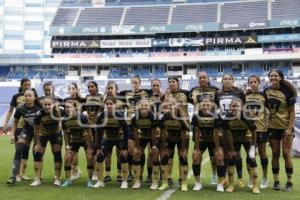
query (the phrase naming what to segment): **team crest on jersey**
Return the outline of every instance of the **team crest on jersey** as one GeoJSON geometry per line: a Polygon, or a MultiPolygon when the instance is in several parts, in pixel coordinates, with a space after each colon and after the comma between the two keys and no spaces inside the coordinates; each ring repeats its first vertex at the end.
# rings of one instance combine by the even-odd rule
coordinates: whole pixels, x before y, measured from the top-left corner
{"type": "Polygon", "coordinates": [[[270,98],[268,101],[270,111],[273,113],[277,113],[279,109],[281,102],[280,100],[274,98],[270,98]]]}

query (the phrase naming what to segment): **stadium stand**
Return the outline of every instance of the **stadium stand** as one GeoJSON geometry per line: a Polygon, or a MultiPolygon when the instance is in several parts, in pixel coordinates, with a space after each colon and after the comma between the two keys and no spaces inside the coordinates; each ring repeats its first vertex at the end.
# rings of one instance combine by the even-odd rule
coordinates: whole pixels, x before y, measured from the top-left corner
{"type": "Polygon", "coordinates": [[[268,2],[266,1],[254,1],[252,2],[242,2],[230,3],[226,3],[222,6],[221,13],[221,22],[226,23],[244,22],[257,21],[264,21],[268,20],[268,15],[267,17],[268,9],[268,2]]]}
{"type": "Polygon", "coordinates": [[[78,11],[78,9],[76,8],[59,8],[55,17],[54,18],[52,25],[53,26],[72,26],[73,23],[75,19],[76,15],[78,11]]]}
{"type": "Polygon", "coordinates": [[[80,15],[76,24],[76,26],[80,27],[81,26],[98,26],[99,24],[104,25],[119,25],[122,16],[123,10],[123,8],[86,8],[81,11],[80,15]]]}
{"type": "Polygon", "coordinates": [[[156,24],[167,24],[169,13],[170,7],[168,6],[162,6],[156,7],[158,6],[154,7],[132,7],[128,9],[124,20],[124,25],[137,25],[156,24]]]}
{"type": "Polygon", "coordinates": [[[300,1],[298,0],[274,0],[276,1],[272,1],[272,19],[280,20],[285,19],[293,19],[299,17],[300,9],[300,1]]]}
{"type": "Polygon", "coordinates": [[[178,24],[195,23],[212,22],[216,22],[217,20],[217,4],[205,4],[203,5],[177,5],[173,10],[172,20],[171,24],[178,24]],[[188,15],[186,14],[189,13],[188,15]]]}

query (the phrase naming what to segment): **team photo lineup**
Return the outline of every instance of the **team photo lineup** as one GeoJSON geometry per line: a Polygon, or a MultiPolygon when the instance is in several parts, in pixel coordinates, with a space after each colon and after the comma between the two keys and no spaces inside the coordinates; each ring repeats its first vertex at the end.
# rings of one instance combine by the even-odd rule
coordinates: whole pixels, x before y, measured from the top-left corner
{"type": "Polygon", "coordinates": [[[59,200],[63,199],[80,200],[86,199],[93,200],[105,199],[114,200],[223,200],[227,199],[240,200],[299,200],[300,193],[300,0],[13,0],[0,0],[0,195],[7,200],[59,200]]]}
{"type": "Polygon", "coordinates": [[[44,154],[49,141],[54,161],[54,186],[69,187],[82,175],[77,162],[86,162],[87,175],[86,186],[92,188],[105,187],[112,179],[110,175],[111,168],[117,167],[118,173],[117,179],[122,189],[132,188],[139,189],[143,185],[142,177],[144,166],[147,165],[147,182],[152,190],[166,191],[173,182],[172,176],[173,158],[178,156],[179,164],[179,183],[182,191],[188,191],[188,171],[192,168],[194,182],[193,191],[202,191],[201,173],[208,173],[201,170],[203,154],[208,150],[212,169],[212,183],[216,185],[216,192],[233,192],[237,189],[235,185],[237,176],[239,187],[244,187],[243,176],[243,164],[246,165],[249,176],[248,186],[253,193],[258,194],[271,183],[274,190],[282,190],[279,180],[279,173],[286,173],[286,181],[283,187],[284,191],[291,191],[293,187],[293,165],[291,155],[291,150],[294,133],[295,107],[297,92],[295,88],[279,69],[273,69],[268,74],[269,82],[263,89],[260,85],[260,77],[256,75],[249,76],[246,88],[242,89],[235,86],[234,77],[230,74],[223,74],[221,89],[211,85],[207,72],[203,71],[197,72],[198,85],[189,91],[181,89],[179,77],[171,76],[167,78],[168,88],[162,92],[160,79],[151,79],[151,89],[141,89],[141,80],[138,75],[130,78],[131,89],[120,91],[115,81],[108,81],[104,92],[100,93],[97,82],[89,81],[87,85],[88,93],[84,98],[80,93],[80,89],[76,83],[69,83],[68,88],[69,97],[62,99],[54,94],[55,89],[51,81],[43,84],[44,95],[39,97],[35,89],[31,87],[31,81],[27,78],[21,79],[19,92],[13,96],[3,127],[7,131],[8,122],[12,116],[14,119],[10,138],[10,142],[15,144],[15,152],[12,161],[12,172],[6,183],[13,186],[19,181],[28,179],[25,171],[31,146],[34,160],[34,180],[29,186],[38,186],[42,184],[41,174],[44,154]],[[116,148],[117,166],[111,166],[111,159],[114,145],[116,148]],[[78,160],[78,153],[81,148],[85,151],[86,160],[78,160]],[[282,154],[285,170],[280,170],[279,162],[282,154]],[[193,106],[192,117],[188,111],[188,103],[193,106]],[[246,161],[244,164],[241,151],[246,151],[246,161]],[[266,153],[269,146],[272,152],[270,157],[266,153]],[[262,174],[257,172],[261,166],[262,174]],[[176,147],[178,155],[174,155],[176,147]],[[188,151],[191,144],[193,149],[188,151]],[[65,176],[61,175],[64,169],[65,176]],[[188,159],[191,154],[192,160],[188,159]]]}

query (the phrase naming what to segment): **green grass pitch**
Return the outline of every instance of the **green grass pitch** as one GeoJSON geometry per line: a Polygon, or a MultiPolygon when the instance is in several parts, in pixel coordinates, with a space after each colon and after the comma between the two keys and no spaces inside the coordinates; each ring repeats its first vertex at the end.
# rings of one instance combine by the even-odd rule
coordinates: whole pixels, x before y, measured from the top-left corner
{"type": "MultiPolygon", "coordinates": [[[[150,191],[149,185],[143,184],[143,188],[139,190],[134,190],[130,188],[126,190],[119,189],[119,183],[115,182],[116,172],[116,160],[113,156],[112,173],[112,182],[107,184],[105,188],[95,189],[90,189],[85,186],[86,178],[85,161],[83,151],[80,152],[80,168],[83,172],[83,176],[74,182],[73,186],[66,188],[60,188],[52,185],[52,181],[54,176],[53,164],[53,160],[49,145],[44,160],[42,176],[43,179],[41,187],[33,188],[28,185],[32,182],[25,182],[17,183],[16,186],[7,186],[5,182],[10,175],[11,171],[11,163],[14,151],[14,146],[9,143],[9,138],[3,135],[0,139],[0,145],[1,149],[0,158],[0,199],[7,200],[61,200],[82,200],[86,199],[91,200],[101,200],[99,199],[115,200],[119,199],[124,200],[150,200],[159,198],[164,192],[158,191],[150,191]]],[[[211,200],[223,200],[227,199],[238,200],[296,200],[300,200],[300,159],[294,159],[294,174],[293,178],[294,184],[294,188],[292,192],[274,191],[270,188],[261,190],[261,194],[257,195],[251,193],[247,187],[241,189],[237,188],[236,192],[231,194],[225,193],[219,193],[215,191],[215,186],[210,186],[211,172],[210,161],[203,165],[202,170],[202,183],[204,187],[202,191],[198,192],[191,191],[195,180],[192,175],[189,180],[189,192],[182,193],[175,183],[171,188],[178,189],[168,198],[172,200],[192,199],[211,200]]],[[[32,154],[30,156],[29,165],[27,171],[29,176],[34,177],[32,154]]],[[[178,159],[175,157],[173,175],[174,180],[178,180],[178,159]]],[[[286,180],[283,163],[281,159],[281,185],[284,186],[286,180]]],[[[273,185],[271,170],[269,165],[269,186],[273,185]]],[[[244,166],[244,180],[246,184],[249,179],[244,166]]],[[[209,157],[206,151],[203,161],[209,157]]],[[[191,169],[191,157],[189,165],[191,169]]],[[[257,159],[259,167],[260,165],[259,159],[257,159]]],[[[143,176],[146,177],[146,169],[143,176]]],[[[64,179],[64,171],[61,178],[64,179]]],[[[191,156],[191,148],[189,154],[191,156]]]]}

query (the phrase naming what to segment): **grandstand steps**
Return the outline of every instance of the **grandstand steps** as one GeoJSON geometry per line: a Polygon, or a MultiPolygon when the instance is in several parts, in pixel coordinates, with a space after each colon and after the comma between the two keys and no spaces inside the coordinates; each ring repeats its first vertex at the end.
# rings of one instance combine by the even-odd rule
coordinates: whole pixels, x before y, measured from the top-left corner
{"type": "Polygon", "coordinates": [[[79,8],[76,15],[72,25],[72,27],[75,27],[80,16],[81,12],[84,8],[79,8]]]}
{"type": "Polygon", "coordinates": [[[168,20],[167,24],[170,25],[172,21],[172,19],[174,7],[176,7],[176,5],[171,5],[170,8],[169,13],[168,20]]]}
{"type": "Polygon", "coordinates": [[[120,21],[120,25],[121,27],[124,23],[125,18],[127,13],[127,10],[131,7],[125,7],[123,11],[122,16],[120,21]]]}

